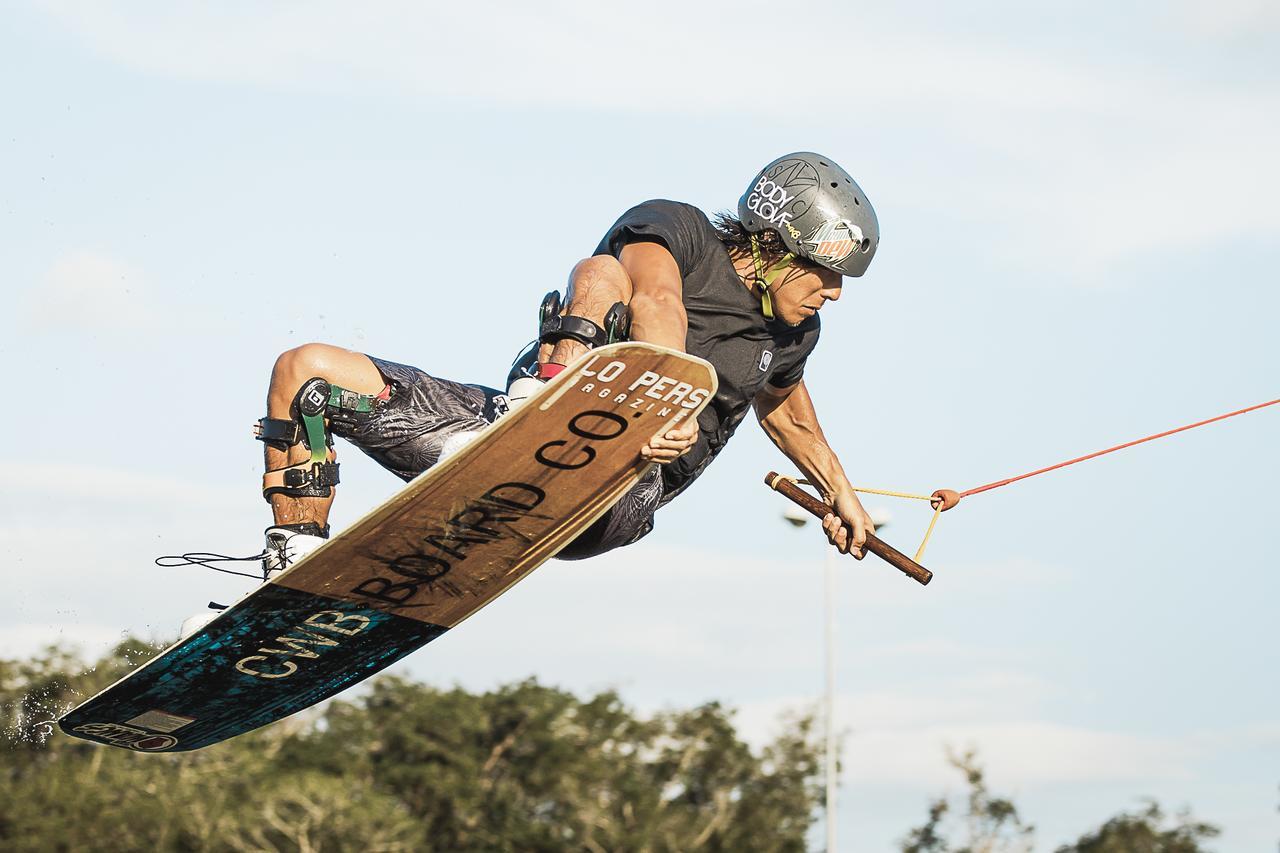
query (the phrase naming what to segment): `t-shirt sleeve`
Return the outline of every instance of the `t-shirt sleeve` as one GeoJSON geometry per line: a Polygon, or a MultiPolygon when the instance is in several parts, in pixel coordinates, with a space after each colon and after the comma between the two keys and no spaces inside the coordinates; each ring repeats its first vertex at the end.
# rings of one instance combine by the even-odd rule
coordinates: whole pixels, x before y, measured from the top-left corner
{"type": "MultiPolygon", "coordinates": [[[[805,332],[794,348],[786,348],[781,351],[785,354],[768,379],[768,384],[776,388],[788,388],[800,382],[803,377],[808,357],[816,347],[820,332],[820,324],[816,321],[812,329],[805,332]]],[[[814,322],[819,319],[814,317],[814,322]]]]}
{"type": "Polygon", "coordinates": [[[700,261],[705,243],[705,216],[693,206],[667,200],[650,200],[637,205],[626,212],[612,225],[593,254],[618,256],[627,244],[640,241],[655,241],[663,244],[676,260],[682,276],[687,276],[700,261]]]}

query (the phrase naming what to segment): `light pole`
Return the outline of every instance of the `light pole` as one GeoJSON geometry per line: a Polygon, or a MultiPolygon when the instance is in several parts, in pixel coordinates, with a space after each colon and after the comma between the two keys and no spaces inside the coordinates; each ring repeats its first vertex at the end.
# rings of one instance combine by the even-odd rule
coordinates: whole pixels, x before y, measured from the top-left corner
{"type": "MultiPolygon", "coordinates": [[[[836,788],[837,774],[835,720],[835,606],[836,562],[839,552],[829,543],[825,546],[824,575],[824,654],[825,659],[824,724],[825,753],[824,757],[826,853],[836,853],[836,788]]],[[[783,511],[783,519],[796,528],[803,528],[811,518],[807,512],[793,504],[788,504],[783,511]]],[[[872,520],[878,529],[888,525],[889,515],[881,509],[872,514],[872,520]]]]}

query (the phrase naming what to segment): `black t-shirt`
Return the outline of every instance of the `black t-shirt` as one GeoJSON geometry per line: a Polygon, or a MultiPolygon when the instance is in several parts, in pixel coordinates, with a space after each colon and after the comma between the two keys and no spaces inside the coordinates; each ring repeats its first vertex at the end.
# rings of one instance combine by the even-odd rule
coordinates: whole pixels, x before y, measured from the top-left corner
{"type": "Polygon", "coordinates": [[[650,200],[630,209],[611,227],[594,253],[618,256],[629,242],[660,242],[674,257],[683,280],[682,296],[688,319],[686,351],[709,361],[717,371],[719,386],[715,398],[699,417],[700,440],[685,456],[663,467],[664,504],[689,485],[724,446],[751,407],[752,400],[766,382],[775,387],[788,387],[801,380],[807,357],[816,345],[821,324],[815,314],[794,327],[764,318],[759,297],[747,289],[733,268],[728,251],[704,213],[691,205],[665,200],[650,200]]]}

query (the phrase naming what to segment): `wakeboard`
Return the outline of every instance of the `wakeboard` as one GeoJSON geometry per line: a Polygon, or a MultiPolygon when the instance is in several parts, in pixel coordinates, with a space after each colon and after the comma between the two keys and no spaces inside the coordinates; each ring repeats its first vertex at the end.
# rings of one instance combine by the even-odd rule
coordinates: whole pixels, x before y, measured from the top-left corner
{"type": "Polygon", "coordinates": [[[312,706],[365,679],[447,632],[488,604],[578,536],[639,480],[650,464],[639,453],[653,435],[699,414],[716,393],[716,371],[705,360],[655,345],[630,341],[594,349],[453,455],[427,471],[338,536],[241,599],[198,632],[183,639],[58,720],[61,730],[75,737],[143,752],[176,752],[202,748],[268,724],[312,706]]]}

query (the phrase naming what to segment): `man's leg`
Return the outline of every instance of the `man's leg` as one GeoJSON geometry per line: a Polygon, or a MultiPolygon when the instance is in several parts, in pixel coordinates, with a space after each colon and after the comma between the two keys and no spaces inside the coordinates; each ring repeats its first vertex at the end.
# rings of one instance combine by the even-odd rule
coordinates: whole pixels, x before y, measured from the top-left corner
{"type": "MultiPolygon", "coordinates": [[[[616,258],[605,254],[581,260],[571,271],[565,308],[561,313],[585,318],[602,325],[610,308],[617,302],[630,303],[632,292],[632,283],[625,269],[616,258]]],[[[538,361],[567,364],[588,351],[587,345],[569,337],[552,344],[542,344],[538,361]]]]}
{"type": "MultiPolygon", "coordinates": [[[[294,420],[293,405],[302,386],[310,379],[320,377],[333,384],[360,394],[376,395],[385,387],[382,376],[371,360],[365,355],[326,344],[308,343],[279,355],[273,370],[267,400],[267,416],[273,419],[294,420]]],[[[337,487],[330,487],[328,497],[301,497],[278,493],[269,497],[276,525],[312,523],[324,528],[337,487]]],[[[266,471],[271,472],[307,462],[312,453],[300,442],[284,449],[267,442],[264,451],[266,471]]],[[[328,451],[328,461],[334,461],[335,455],[331,447],[328,451]]]]}
{"type": "Polygon", "coordinates": [[[653,465],[643,474],[638,482],[627,492],[600,518],[556,554],[556,560],[578,560],[590,558],[633,543],[651,532],[654,526],[654,515],[663,497],[664,489],[660,469],[653,465]]]}
{"type": "MultiPolygon", "coordinates": [[[[267,419],[259,423],[263,434],[266,472],[277,472],[295,465],[307,467],[312,457],[311,451],[293,435],[298,429],[294,405],[303,386],[316,377],[356,394],[377,395],[384,389],[384,383],[379,371],[367,356],[332,346],[312,343],[285,352],[276,360],[267,397],[267,419]]],[[[277,571],[284,569],[321,545],[327,537],[327,517],[337,487],[331,485],[326,496],[298,496],[276,491],[269,496],[276,524],[266,530],[266,548],[262,555],[264,578],[277,571]]],[[[185,639],[217,617],[221,606],[191,616],[182,623],[181,636],[185,639]]],[[[325,447],[326,460],[333,463],[335,456],[331,448],[325,447]]]]}

